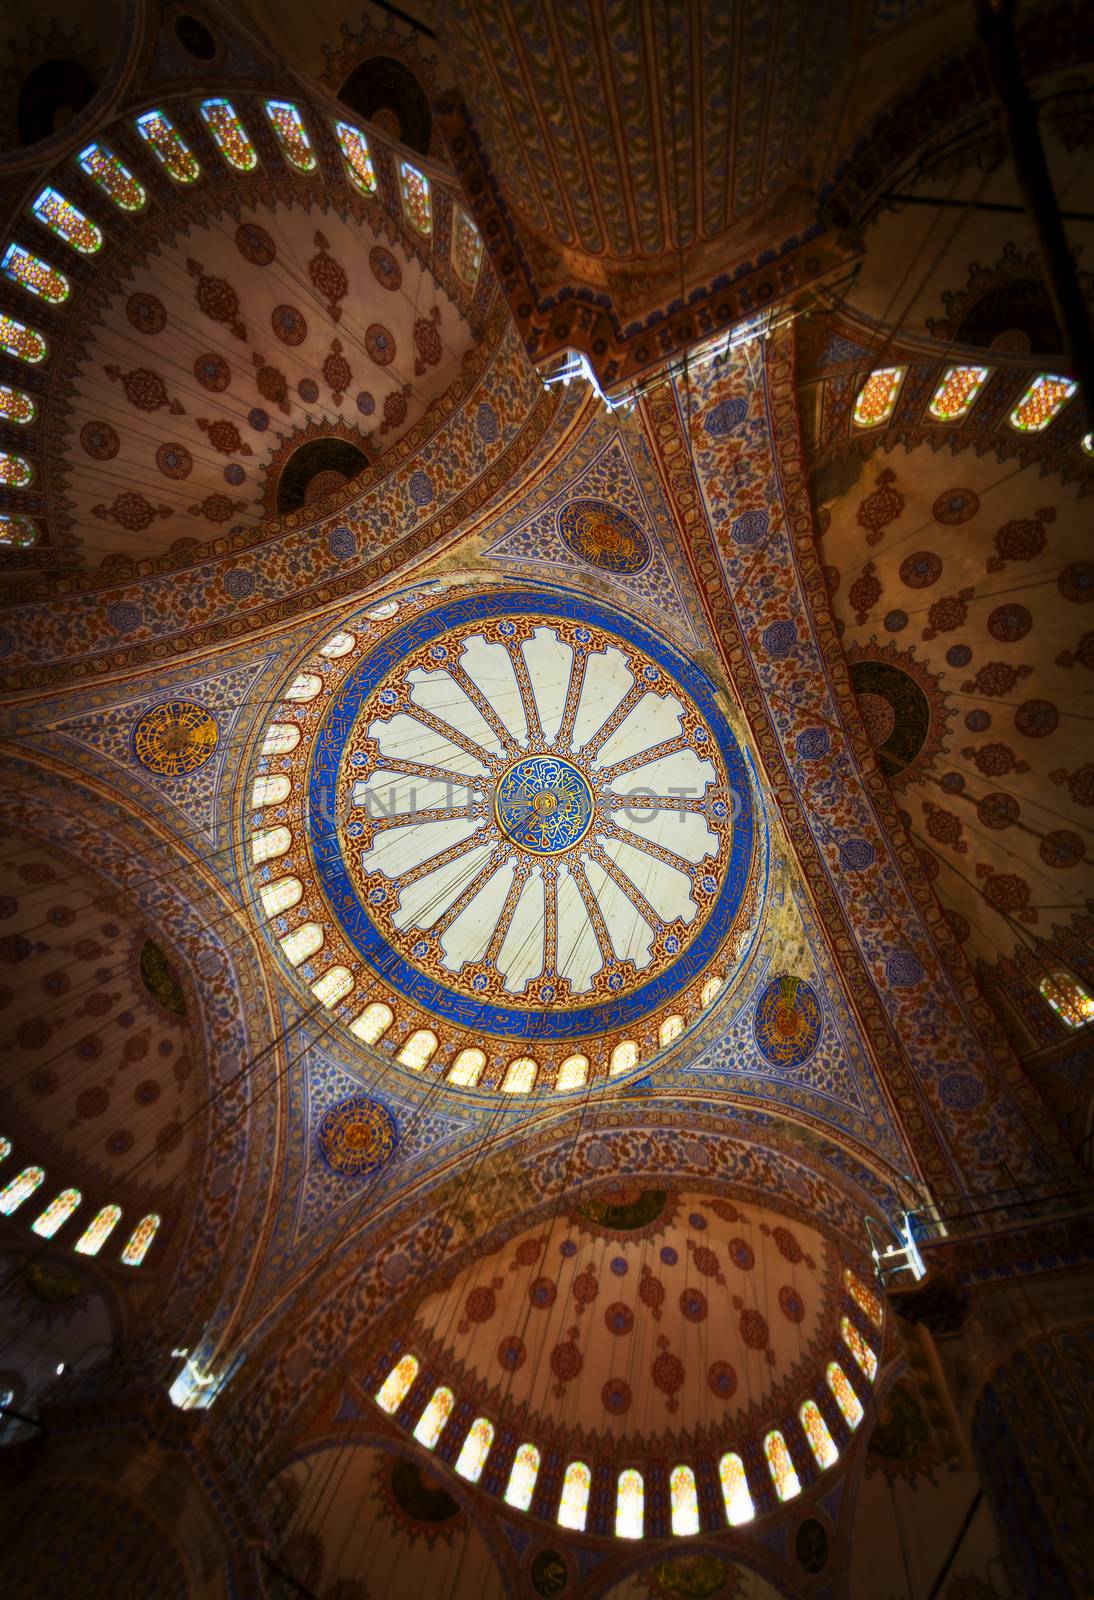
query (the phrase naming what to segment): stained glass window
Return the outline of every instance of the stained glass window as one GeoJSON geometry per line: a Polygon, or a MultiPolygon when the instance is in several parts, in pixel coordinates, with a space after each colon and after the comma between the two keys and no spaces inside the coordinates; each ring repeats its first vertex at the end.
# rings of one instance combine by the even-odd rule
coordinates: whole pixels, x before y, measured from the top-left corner
{"type": "Polygon", "coordinates": [[[16,243],[11,243],[0,261],[0,269],[13,281],[19,284],[29,292],[51,304],[60,304],[69,297],[70,285],[64,274],[16,243]]]}
{"type": "Polygon", "coordinates": [[[1041,995],[1069,1028],[1078,1028],[1094,1020],[1094,1000],[1078,981],[1067,973],[1057,971],[1042,979],[1038,987],[1041,995]]]}
{"type": "Polygon", "coordinates": [[[366,195],[375,192],[377,185],[375,170],[365,135],[358,129],[344,122],[338,122],[335,126],[336,137],[347,163],[347,169],[352,180],[366,195]]]}
{"type": "Polygon", "coordinates": [[[854,1429],[862,1419],[863,1409],[858,1397],[839,1362],[831,1361],[826,1368],[826,1381],[849,1427],[854,1429]]]}
{"type": "Polygon", "coordinates": [[[32,1224],[32,1231],[44,1238],[51,1238],[78,1206],[82,1197],[80,1191],[75,1188],[69,1188],[58,1194],[32,1224]]]}
{"type": "Polygon", "coordinates": [[[10,1140],[5,1137],[0,1137],[0,1161],[5,1160],[12,1150],[12,1145],[10,1140]]]}
{"type": "Polygon", "coordinates": [[[850,1268],[845,1267],[843,1273],[843,1285],[849,1296],[877,1327],[881,1328],[884,1318],[884,1308],[880,1299],[863,1284],[850,1268]]]}
{"type": "Polygon", "coordinates": [[[128,212],[138,212],[146,203],[146,192],[141,184],[115,154],[100,144],[93,143],[80,152],[77,158],[82,169],[103,191],[119,209],[128,212]]]}
{"type": "Polygon", "coordinates": [[[339,659],[350,653],[354,647],[356,641],[354,634],[347,632],[338,632],[329,639],[320,649],[320,654],[329,659],[339,659]]]}
{"type": "Polygon", "coordinates": [[[300,965],[318,950],[324,942],[324,932],[322,927],[314,922],[305,922],[281,939],[280,943],[287,960],[294,966],[300,965]]]}
{"type": "Polygon", "coordinates": [[[352,972],[342,964],[330,967],[311,987],[312,992],[323,1005],[329,1007],[333,1006],[347,995],[355,984],[352,972]]]}
{"type": "Polygon", "coordinates": [[[268,756],[287,753],[293,750],[300,741],[301,731],[298,725],[286,723],[273,723],[267,730],[260,752],[262,756],[268,756]]]}
{"type": "Polygon", "coordinates": [[[271,124],[288,161],[301,172],[309,172],[316,167],[316,157],[302,117],[296,106],[288,102],[268,99],[264,105],[271,124]]]}
{"type": "Polygon", "coordinates": [[[628,1071],[637,1064],[638,1056],[638,1047],[636,1043],[628,1040],[617,1045],[613,1051],[610,1060],[609,1072],[613,1076],[628,1071]]]}
{"type": "Polygon", "coordinates": [[[201,102],[200,111],[225,162],[237,171],[251,172],[258,164],[257,153],[230,101],[224,98],[213,98],[201,102]]]}
{"type": "Polygon", "coordinates": [[[137,1225],[130,1237],[121,1255],[122,1263],[133,1267],[140,1266],[151,1244],[160,1225],[160,1217],[153,1213],[145,1216],[137,1225]]]}
{"type": "Polygon", "coordinates": [[[933,395],[929,408],[930,415],[939,421],[958,421],[966,415],[981,391],[990,371],[986,366],[962,366],[947,367],[933,395]]]}
{"type": "Polygon", "coordinates": [[[859,393],[854,406],[854,421],[859,427],[870,428],[881,425],[889,419],[892,414],[901,385],[907,369],[903,366],[877,369],[868,378],[859,393]]]}
{"type": "Polygon", "coordinates": [[[36,525],[26,516],[0,513],[0,547],[17,548],[28,548],[37,542],[39,534],[36,525]]]}
{"type": "Polygon", "coordinates": [[[25,488],[33,481],[34,469],[24,457],[0,450],[0,484],[10,488],[25,488]]]}
{"type": "Polygon", "coordinates": [[[40,364],[48,355],[48,346],[44,336],[4,313],[0,313],[0,348],[7,354],[32,365],[40,364]]]}
{"type": "Polygon", "coordinates": [[[35,217],[66,243],[81,254],[92,255],[101,248],[103,240],[101,230],[86,215],[51,186],[47,186],[32,203],[32,210],[35,217]]]}
{"type": "Polygon", "coordinates": [[[315,698],[322,688],[322,679],[320,675],[313,673],[300,673],[294,679],[285,694],[285,700],[296,703],[306,703],[315,698]]]}
{"type": "Polygon", "coordinates": [[[540,1453],[532,1443],[523,1443],[517,1449],[504,1498],[507,1503],[517,1509],[527,1510],[531,1504],[540,1465],[540,1453]]]}
{"type": "Polygon", "coordinates": [[[684,1032],[684,1018],[679,1014],[673,1014],[663,1020],[659,1029],[659,1045],[663,1048],[674,1042],[684,1032]]]}
{"type": "Polygon", "coordinates": [[[615,1533],[617,1537],[634,1539],[642,1537],[644,1529],[644,1482],[641,1474],[634,1468],[622,1471],[618,1477],[615,1523],[615,1533]]]}
{"type": "Polygon", "coordinates": [[[764,1439],[764,1450],[773,1483],[780,1501],[785,1501],[799,1494],[801,1486],[783,1436],[779,1430],[771,1430],[764,1439]]]}
{"type": "Polygon", "coordinates": [[[430,1030],[416,1030],[399,1051],[398,1058],[399,1062],[411,1069],[417,1070],[423,1068],[430,1060],[438,1047],[438,1037],[430,1030]]]}
{"type": "Polygon", "coordinates": [[[29,1195],[33,1193],[44,1180],[45,1174],[41,1167],[27,1167],[0,1192],[0,1215],[11,1215],[29,1195]]]}
{"type": "Polygon", "coordinates": [[[486,1065],[486,1056],[482,1050],[474,1047],[469,1047],[459,1052],[448,1075],[448,1081],[458,1087],[472,1087],[476,1086],[486,1065]]]}
{"type": "Polygon", "coordinates": [[[588,1057],[583,1054],[576,1054],[568,1057],[561,1063],[557,1074],[556,1087],[559,1091],[571,1090],[583,1087],[587,1081],[589,1062],[588,1057]]]}
{"type": "Polygon", "coordinates": [[[472,1483],[478,1483],[494,1437],[494,1428],[492,1423],[483,1416],[474,1420],[463,1443],[455,1465],[455,1471],[472,1483]]]}
{"type": "Polygon", "coordinates": [[[279,803],[288,797],[291,791],[291,780],[286,774],[276,774],[259,776],[253,784],[251,806],[257,810],[279,803]]]}
{"type": "Polygon", "coordinates": [[[365,1044],[375,1044],[387,1032],[394,1020],[394,1013],[385,1003],[373,1002],[350,1024],[350,1031],[365,1044]]]}
{"type": "Polygon", "coordinates": [[[819,1466],[824,1469],[832,1465],[838,1458],[838,1450],[833,1440],[818,1406],[814,1400],[808,1399],[802,1405],[799,1412],[800,1420],[814,1456],[819,1466]]]}
{"type": "Polygon", "coordinates": [[[877,1356],[847,1316],[843,1315],[840,1319],[841,1336],[868,1380],[873,1381],[877,1370],[877,1356]]]}
{"type": "Polygon", "coordinates": [[[699,1512],[695,1477],[691,1467],[678,1464],[672,1471],[670,1478],[671,1521],[673,1533],[682,1537],[700,1532],[699,1512]]]}
{"type": "Polygon", "coordinates": [[[287,876],[260,887],[259,893],[265,915],[271,918],[291,908],[300,901],[303,891],[302,883],[295,877],[287,876]]]}
{"type": "Polygon", "coordinates": [[[1094,431],[1085,435],[1082,440],[1082,447],[1085,453],[1094,457],[1094,431]]]}
{"type": "Polygon", "coordinates": [[[195,181],[200,175],[199,163],[169,119],[160,110],[152,110],[143,114],[136,119],[137,129],[157,158],[172,177],[181,183],[187,184],[195,181]]]}
{"type": "Polygon", "coordinates": [[[1040,432],[1048,426],[1077,389],[1077,383],[1067,377],[1041,373],[1031,384],[1008,419],[1012,427],[1022,432],[1040,432]]]}
{"type": "Polygon", "coordinates": [[[591,1475],[589,1467],[582,1461],[574,1461],[568,1465],[565,1473],[557,1517],[558,1524],[574,1531],[584,1532],[591,1486],[591,1475]]]}
{"type": "Polygon", "coordinates": [[[752,1520],[755,1514],[744,1465],[739,1455],[731,1452],[723,1455],[719,1463],[719,1473],[727,1519],[731,1525],[736,1526],[752,1520]]]}
{"type": "Polygon", "coordinates": [[[292,843],[292,835],[287,827],[279,826],[274,828],[256,831],[252,839],[252,860],[255,865],[287,853],[292,843]]]}
{"type": "Polygon", "coordinates": [[[0,383],[0,419],[15,424],[25,426],[33,422],[37,413],[37,407],[31,396],[24,391],[0,383]]]}
{"type": "Polygon", "coordinates": [[[96,1255],[122,1215],[121,1208],[114,1203],[101,1208],[75,1244],[75,1252],[87,1255],[96,1255]]]}
{"type": "Polygon", "coordinates": [[[537,1063],[529,1057],[518,1057],[509,1063],[506,1074],[501,1086],[502,1092],[513,1094],[530,1092],[535,1083],[537,1072],[537,1063]]]}
{"type": "Polygon", "coordinates": [[[469,286],[473,286],[477,278],[483,253],[483,243],[478,229],[462,209],[456,207],[453,231],[453,265],[458,276],[469,286]]]}
{"type": "Polygon", "coordinates": [[[419,1362],[414,1355],[409,1353],[401,1357],[388,1375],[375,1396],[376,1403],[389,1415],[394,1415],[401,1405],[412,1385],[419,1371],[419,1362]]]}
{"type": "Polygon", "coordinates": [[[709,1006],[718,996],[724,986],[724,980],[719,976],[715,975],[706,981],[701,992],[701,1004],[705,1007],[709,1006]]]}
{"type": "Polygon", "coordinates": [[[404,209],[410,223],[419,233],[428,236],[432,229],[431,187],[428,178],[405,160],[400,162],[400,183],[404,209]]]}
{"type": "Polygon", "coordinates": [[[414,1430],[414,1438],[428,1449],[434,1448],[452,1411],[454,1404],[454,1397],[451,1390],[443,1386],[436,1389],[420,1418],[414,1430]]]}

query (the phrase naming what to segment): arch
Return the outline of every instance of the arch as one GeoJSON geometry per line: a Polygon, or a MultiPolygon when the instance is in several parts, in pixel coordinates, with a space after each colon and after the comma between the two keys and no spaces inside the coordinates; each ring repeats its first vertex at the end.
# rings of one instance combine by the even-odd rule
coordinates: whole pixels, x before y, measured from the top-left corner
{"type": "Polygon", "coordinates": [[[572,1090],[585,1086],[588,1078],[589,1058],[583,1054],[575,1054],[566,1058],[559,1067],[556,1082],[556,1089],[560,1091],[572,1090]]]}
{"type": "Polygon", "coordinates": [[[278,513],[282,515],[308,505],[357,478],[369,466],[369,457],[360,446],[331,433],[325,433],[300,444],[287,459],[277,480],[276,499],[278,513]]]}
{"type": "Polygon", "coordinates": [[[367,195],[374,193],[377,186],[376,172],[368,142],[361,130],[343,121],[337,121],[334,125],[335,135],[345,160],[347,173],[354,185],[367,195]]]}
{"type": "Polygon", "coordinates": [[[428,178],[410,163],[403,159],[399,164],[400,186],[404,213],[409,223],[417,232],[426,237],[432,234],[432,209],[431,186],[428,178]]]}
{"type": "Polygon", "coordinates": [[[252,837],[252,863],[257,865],[287,853],[292,843],[292,835],[289,829],[283,825],[268,829],[257,830],[252,837]]]}
{"type": "Polygon", "coordinates": [[[526,1442],[521,1444],[516,1451],[508,1483],[504,1493],[506,1503],[520,1510],[528,1510],[531,1503],[540,1466],[540,1453],[534,1444],[526,1442]]]}
{"type": "Polygon", "coordinates": [[[340,659],[352,651],[356,643],[356,637],[353,633],[346,631],[338,631],[320,647],[319,654],[330,660],[340,659]]]}
{"type": "Polygon", "coordinates": [[[503,1093],[514,1094],[529,1093],[534,1086],[538,1070],[537,1064],[531,1057],[517,1057],[509,1063],[501,1088],[503,1093]]]}
{"type": "Polygon", "coordinates": [[[32,483],[34,476],[34,469],[25,457],[6,451],[0,450],[0,485],[9,488],[25,488],[32,483]]]}
{"type": "Polygon", "coordinates": [[[644,1480],[638,1469],[628,1468],[620,1472],[617,1482],[615,1521],[615,1536],[620,1538],[639,1539],[644,1535],[644,1480]]]}
{"type": "Polygon", "coordinates": [[[0,547],[22,549],[31,547],[39,541],[39,528],[26,516],[0,513],[0,547]]]}
{"type": "Polygon", "coordinates": [[[719,1464],[719,1476],[727,1520],[731,1526],[737,1526],[752,1520],[756,1512],[749,1489],[744,1465],[740,1456],[732,1452],[728,1452],[721,1457],[719,1464]]]}
{"type": "Polygon", "coordinates": [[[254,780],[251,799],[251,808],[258,809],[281,803],[288,798],[292,787],[291,779],[285,774],[261,775],[254,780]]]}
{"type": "Polygon", "coordinates": [[[352,972],[343,965],[336,965],[329,968],[311,986],[313,994],[327,1007],[333,1007],[350,992],[355,984],[352,972]]]}
{"type": "Polygon", "coordinates": [[[123,1264],[135,1267],[141,1264],[149,1249],[159,1228],[161,1220],[158,1214],[153,1213],[145,1216],[137,1225],[130,1237],[120,1257],[123,1264]]]}
{"type": "Polygon", "coordinates": [[[494,1439],[494,1426],[487,1418],[479,1416],[473,1421],[465,1438],[455,1465],[455,1471],[471,1483],[477,1483],[480,1477],[494,1439]]]}
{"type": "Polygon", "coordinates": [[[406,1353],[396,1364],[389,1373],[374,1397],[379,1407],[389,1415],[394,1415],[398,1410],[414,1382],[419,1370],[419,1362],[413,1354],[406,1353]]]}
{"type": "Polygon", "coordinates": [[[854,1389],[838,1361],[829,1361],[826,1371],[826,1381],[846,1422],[852,1430],[857,1427],[863,1416],[863,1408],[854,1389]]]}
{"type": "Polygon", "coordinates": [[[120,210],[131,213],[140,211],[146,203],[147,197],[145,189],[118,157],[106,147],[98,143],[92,143],[80,152],[77,159],[82,170],[112,202],[120,210]]]}
{"type": "Polygon", "coordinates": [[[861,1281],[849,1267],[845,1267],[842,1276],[843,1287],[854,1302],[880,1330],[884,1320],[884,1308],[882,1302],[861,1281]]]}
{"type": "Polygon", "coordinates": [[[323,946],[325,936],[323,928],[315,922],[305,922],[280,940],[281,947],[287,960],[295,967],[300,965],[323,946]]]}
{"type": "Polygon", "coordinates": [[[476,1087],[486,1064],[486,1054],[478,1047],[469,1047],[460,1051],[453,1063],[448,1075],[448,1081],[456,1087],[476,1087]]]}
{"type": "Polygon", "coordinates": [[[834,1464],[838,1457],[839,1453],[816,1401],[810,1398],[803,1402],[799,1410],[799,1418],[814,1457],[821,1470],[834,1464]]]}
{"type": "Polygon", "coordinates": [[[442,1385],[435,1390],[413,1431],[415,1439],[427,1449],[433,1449],[438,1441],[450,1416],[454,1406],[454,1397],[452,1391],[442,1385]]]}
{"type": "Polygon", "coordinates": [[[215,97],[201,102],[199,109],[202,118],[208,128],[226,165],[235,170],[245,172],[253,171],[258,164],[257,152],[235,110],[230,101],[222,97],[215,97]]]}
{"type": "Polygon", "coordinates": [[[454,272],[469,287],[473,288],[477,280],[483,255],[483,241],[478,229],[461,207],[456,206],[452,234],[452,263],[454,272]]]}
{"type": "Polygon", "coordinates": [[[437,1049],[439,1042],[437,1036],[432,1030],[420,1029],[412,1033],[399,1052],[397,1058],[400,1063],[413,1070],[419,1070],[429,1063],[437,1049]]]}
{"type": "Polygon", "coordinates": [[[375,122],[398,138],[402,144],[422,155],[429,154],[432,131],[432,115],[426,91],[413,73],[398,59],[385,55],[375,55],[359,63],[346,78],[338,91],[339,100],[364,119],[375,122]]]}
{"type": "Polygon", "coordinates": [[[591,1471],[583,1461],[573,1461],[566,1467],[556,1520],[560,1526],[579,1532],[585,1529],[591,1485],[591,1471]]]}
{"type": "Polygon", "coordinates": [[[904,365],[876,369],[866,380],[856,397],[853,413],[854,425],[862,430],[882,426],[892,415],[907,369],[904,365]]]}
{"type": "Polygon", "coordinates": [[[285,692],[284,699],[294,703],[307,703],[315,699],[321,690],[323,681],[320,675],[313,673],[303,672],[298,674],[285,692]]]}
{"type": "Polygon", "coordinates": [[[1066,1026],[1071,1029],[1081,1028],[1094,1019],[1094,999],[1072,975],[1061,970],[1055,970],[1039,981],[1038,991],[1041,996],[1066,1026]]]}
{"type": "Polygon", "coordinates": [[[699,1533],[700,1529],[699,1511],[695,1476],[691,1466],[680,1464],[672,1469],[669,1481],[672,1531],[674,1535],[687,1536],[699,1533]]]}
{"type": "Polygon", "coordinates": [[[931,417],[940,422],[956,422],[964,418],[978,397],[991,371],[990,367],[961,365],[948,367],[937,385],[928,408],[931,417]]]}
{"type": "Polygon", "coordinates": [[[299,879],[292,876],[286,876],[271,883],[260,886],[259,893],[264,912],[269,919],[297,905],[303,896],[303,887],[299,879]]]}
{"type": "Polygon", "coordinates": [[[74,1247],[77,1253],[93,1256],[98,1253],[106,1239],[120,1220],[122,1215],[121,1208],[115,1204],[110,1204],[101,1208],[77,1241],[74,1247]]]}
{"type": "Polygon", "coordinates": [[[0,1193],[0,1215],[11,1215],[41,1184],[46,1176],[43,1168],[32,1166],[26,1168],[8,1183],[0,1193]]]}
{"type": "Polygon", "coordinates": [[[300,110],[294,103],[271,99],[264,102],[265,112],[287,162],[301,172],[309,172],[315,169],[317,163],[315,153],[300,110]]]}
{"type": "Polygon", "coordinates": [[[780,1501],[784,1502],[798,1495],[802,1489],[783,1435],[779,1430],[773,1429],[764,1438],[764,1452],[773,1484],[780,1501]]]}
{"type": "Polygon", "coordinates": [[[38,407],[32,396],[26,391],[14,388],[7,384],[0,384],[0,419],[18,426],[28,426],[33,423],[38,414],[38,407]]]}
{"type": "Polygon", "coordinates": [[[259,754],[268,757],[274,755],[290,753],[299,744],[301,733],[300,725],[293,723],[272,723],[267,730],[259,754]]]}
{"type": "Polygon", "coordinates": [[[67,1188],[57,1195],[31,1225],[32,1231],[44,1238],[52,1238],[78,1206],[82,1198],[80,1190],[75,1188],[67,1188]]]}
{"type": "Polygon", "coordinates": [[[704,983],[700,997],[702,1006],[708,1008],[723,990],[725,980],[720,975],[713,975],[704,983]]]}
{"type": "Polygon", "coordinates": [[[609,1076],[615,1076],[630,1070],[638,1063],[638,1046],[633,1040],[625,1040],[618,1044],[612,1051],[609,1066],[609,1076]]]}
{"type": "Polygon", "coordinates": [[[57,117],[66,118],[82,111],[94,97],[98,86],[86,67],[81,63],[68,59],[55,57],[39,63],[28,73],[20,86],[15,111],[15,118],[20,142],[25,148],[55,134],[63,124],[57,117]]]}
{"type": "Polygon", "coordinates": [[[659,1046],[664,1049],[680,1037],[684,1030],[684,1019],[682,1015],[677,1013],[666,1017],[660,1025],[658,1036],[659,1046]]]}
{"type": "Polygon", "coordinates": [[[1041,373],[1031,383],[1008,418],[1009,424],[1015,431],[1026,433],[1038,433],[1046,429],[1076,392],[1078,385],[1076,381],[1056,374],[1041,373]]]}
{"type": "Polygon", "coordinates": [[[139,133],[160,163],[174,180],[182,184],[193,183],[200,175],[200,165],[184,141],[165,114],[156,108],[136,117],[136,126],[139,133]]]}
{"type": "Polygon", "coordinates": [[[847,1315],[843,1314],[840,1318],[840,1329],[841,1337],[867,1379],[872,1382],[877,1373],[877,1356],[847,1315]]]}
{"type": "Polygon", "coordinates": [[[362,1042],[371,1045],[377,1043],[390,1028],[394,1020],[394,1014],[390,1007],[381,1002],[372,1002],[350,1025],[350,1032],[362,1042]]]}

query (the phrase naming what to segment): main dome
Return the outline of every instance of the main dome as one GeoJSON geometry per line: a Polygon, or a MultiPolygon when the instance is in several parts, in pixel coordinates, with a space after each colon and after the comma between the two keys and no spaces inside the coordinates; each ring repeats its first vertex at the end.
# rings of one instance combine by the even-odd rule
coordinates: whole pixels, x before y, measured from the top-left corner
{"type": "Polygon", "coordinates": [[[463,1086],[503,1087],[519,1044],[515,1088],[569,1087],[628,1070],[677,1037],[721,989],[755,919],[760,854],[749,770],[708,679],[665,639],[621,614],[566,592],[497,588],[414,594],[351,619],[288,686],[274,725],[292,731],[266,740],[251,800],[271,800],[252,815],[259,897],[287,958],[323,999],[334,997],[357,1038],[392,1052],[403,1066],[443,1070],[464,1056],[454,1080],[463,1086]],[[288,916],[277,913],[301,885],[288,916]],[[340,977],[323,983],[332,962],[340,977]]]}

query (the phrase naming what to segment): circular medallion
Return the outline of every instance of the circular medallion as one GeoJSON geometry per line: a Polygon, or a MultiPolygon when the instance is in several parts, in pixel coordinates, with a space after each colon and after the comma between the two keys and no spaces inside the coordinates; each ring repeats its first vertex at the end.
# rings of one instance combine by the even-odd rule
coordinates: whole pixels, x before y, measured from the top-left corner
{"type": "Polygon", "coordinates": [[[635,521],[623,511],[607,503],[591,499],[572,500],[558,512],[558,524],[561,537],[573,552],[591,565],[613,573],[631,576],[641,571],[650,563],[652,551],[647,537],[635,521]]]}
{"type": "Polygon", "coordinates": [[[119,448],[119,438],[117,433],[107,422],[93,421],[84,425],[80,433],[80,441],[83,448],[93,459],[108,460],[117,455],[119,448]]]}
{"type": "Polygon", "coordinates": [[[294,306],[283,304],[276,307],[271,314],[271,325],[276,337],[285,344],[292,347],[301,344],[306,336],[307,326],[305,318],[294,306]]]}
{"type": "Polygon", "coordinates": [[[359,1095],[349,1097],[328,1108],[320,1120],[316,1133],[317,1148],[329,1167],[341,1176],[356,1177],[367,1175],[384,1165],[394,1153],[398,1140],[398,1129],[393,1117],[380,1102],[359,1095]]]}
{"type": "Polygon", "coordinates": [[[133,753],[140,764],[150,771],[163,776],[182,776],[196,771],[210,759],[218,747],[221,732],[215,718],[203,707],[190,702],[174,700],[155,705],[142,715],[134,726],[132,737],[133,753]]]}
{"type": "Polygon", "coordinates": [[[151,335],[158,334],[166,324],[167,317],[165,308],[160,300],[148,293],[135,293],[128,298],[126,305],[127,317],[132,326],[142,333],[151,335]]]}
{"type": "Polygon", "coordinates": [[[786,1068],[803,1065],[813,1054],[819,1043],[823,1026],[823,1019],[819,999],[811,985],[800,979],[776,979],[764,989],[757,1006],[753,1024],[754,1037],[763,1056],[773,1065],[786,1068]]]}
{"type": "Polygon", "coordinates": [[[396,344],[393,336],[383,325],[375,323],[366,328],[365,341],[366,350],[372,361],[381,366],[387,366],[394,360],[396,353],[396,344]]]}
{"type": "Polygon", "coordinates": [[[256,223],[251,222],[242,224],[236,230],[235,239],[236,245],[244,259],[254,265],[267,266],[276,259],[276,247],[273,239],[267,230],[256,223]]]}
{"type": "Polygon", "coordinates": [[[516,762],[502,777],[495,795],[495,811],[501,831],[522,849],[541,855],[557,854],[569,849],[586,835],[593,819],[593,796],[589,783],[571,762],[554,757],[532,756],[516,762]]]}

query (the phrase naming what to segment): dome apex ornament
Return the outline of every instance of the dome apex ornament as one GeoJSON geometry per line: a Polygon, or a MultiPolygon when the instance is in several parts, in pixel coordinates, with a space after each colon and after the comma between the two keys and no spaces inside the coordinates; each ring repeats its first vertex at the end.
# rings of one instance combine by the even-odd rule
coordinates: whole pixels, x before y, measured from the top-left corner
{"type": "Polygon", "coordinates": [[[498,823],[504,834],[522,849],[541,855],[557,854],[567,850],[584,838],[593,822],[594,802],[591,786],[575,765],[559,757],[533,756],[520,759],[503,774],[495,794],[495,811],[498,823]]]}

